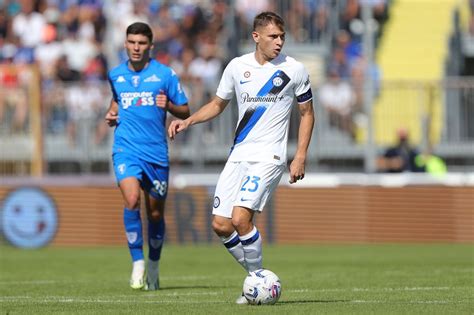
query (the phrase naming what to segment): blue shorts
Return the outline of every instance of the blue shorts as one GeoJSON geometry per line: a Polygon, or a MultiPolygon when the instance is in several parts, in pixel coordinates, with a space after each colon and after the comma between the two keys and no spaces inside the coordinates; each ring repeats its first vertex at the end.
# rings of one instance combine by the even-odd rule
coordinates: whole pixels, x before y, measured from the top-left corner
{"type": "Polygon", "coordinates": [[[167,195],[169,175],[169,167],[164,167],[154,163],[147,162],[123,153],[114,153],[112,157],[116,179],[118,184],[122,180],[128,177],[134,177],[138,179],[143,190],[147,192],[156,199],[165,199],[167,195]]]}

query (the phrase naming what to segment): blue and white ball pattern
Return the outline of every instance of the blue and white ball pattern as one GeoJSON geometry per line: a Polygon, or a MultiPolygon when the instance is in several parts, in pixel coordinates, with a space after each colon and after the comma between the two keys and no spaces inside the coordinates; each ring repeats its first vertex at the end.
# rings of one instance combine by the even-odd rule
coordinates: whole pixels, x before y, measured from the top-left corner
{"type": "Polygon", "coordinates": [[[259,269],[248,274],[244,281],[243,288],[243,292],[245,297],[250,304],[254,305],[275,304],[280,298],[282,289],[280,280],[278,276],[273,272],[267,269],[259,269]]]}

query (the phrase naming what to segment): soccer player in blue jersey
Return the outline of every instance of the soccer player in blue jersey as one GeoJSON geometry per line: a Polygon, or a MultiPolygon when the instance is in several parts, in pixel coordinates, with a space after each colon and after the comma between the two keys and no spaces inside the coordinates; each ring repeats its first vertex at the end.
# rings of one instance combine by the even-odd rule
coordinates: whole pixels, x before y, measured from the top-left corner
{"type": "MultiPolygon", "coordinates": [[[[172,121],[167,132],[172,140],[179,133],[192,125],[210,120],[220,114],[225,108],[235,93],[239,110],[239,118],[230,155],[217,183],[214,198],[212,227],[232,256],[249,272],[262,268],[262,237],[253,222],[254,214],[262,211],[267,201],[277,186],[286,167],[288,130],[291,111],[295,97],[301,115],[296,153],[289,167],[290,183],[303,179],[305,172],[305,163],[314,123],[311,86],[308,74],[302,64],[294,59],[281,53],[285,39],[284,22],[281,17],[272,12],[263,12],[255,17],[252,35],[256,45],[256,51],[233,59],[225,69],[214,99],[202,107],[187,119],[172,121]]],[[[246,303],[246,299],[242,296],[237,299],[238,304],[246,303]]]]}
{"type": "Polygon", "coordinates": [[[123,217],[128,245],[133,263],[130,285],[133,289],[157,290],[159,286],[158,264],[161,254],[165,231],[164,212],[168,186],[169,171],[168,148],[165,125],[167,112],[182,120],[189,117],[188,101],[181,87],[176,73],[170,68],[150,58],[150,51],[153,47],[153,36],[151,28],[146,23],[136,22],[127,27],[124,45],[129,59],[109,72],[108,77],[113,96],[105,119],[110,126],[115,126],[113,150],[112,155],[116,179],[122,194],[124,203],[123,217]],[[149,254],[145,281],[145,263],[143,251],[143,237],[140,207],[141,189],[143,191],[148,220],[148,236],[149,254]]]}

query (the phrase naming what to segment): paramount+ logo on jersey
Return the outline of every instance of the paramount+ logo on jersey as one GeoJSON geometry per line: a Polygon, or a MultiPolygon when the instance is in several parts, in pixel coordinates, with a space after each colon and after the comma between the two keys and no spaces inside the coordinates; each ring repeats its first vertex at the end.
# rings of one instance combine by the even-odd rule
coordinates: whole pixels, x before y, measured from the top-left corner
{"type": "Polygon", "coordinates": [[[151,106],[155,105],[154,97],[153,96],[153,92],[124,92],[120,94],[121,102],[123,109],[126,109],[131,106],[151,106]]]}
{"type": "Polygon", "coordinates": [[[254,103],[265,103],[281,101],[283,97],[283,96],[274,95],[258,96],[250,96],[248,92],[245,92],[241,93],[241,103],[247,103],[245,102],[254,103]]]}

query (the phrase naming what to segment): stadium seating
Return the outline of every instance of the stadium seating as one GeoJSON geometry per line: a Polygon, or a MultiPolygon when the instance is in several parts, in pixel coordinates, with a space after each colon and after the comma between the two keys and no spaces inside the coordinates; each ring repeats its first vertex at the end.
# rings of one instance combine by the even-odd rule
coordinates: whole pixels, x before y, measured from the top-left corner
{"type": "MultiPolygon", "coordinates": [[[[378,63],[381,69],[384,82],[402,81],[435,82],[443,79],[445,59],[447,55],[448,41],[452,26],[452,14],[457,1],[449,0],[426,1],[422,0],[400,0],[393,3],[389,20],[385,27],[385,31],[378,50],[378,63]]],[[[442,95],[439,90],[429,85],[422,86],[418,83],[409,85],[404,84],[396,88],[384,86],[376,103],[374,115],[376,138],[377,144],[387,144],[392,142],[396,129],[403,126],[410,130],[413,141],[419,143],[421,140],[423,124],[419,123],[430,117],[425,123],[429,123],[431,141],[439,142],[442,116],[441,99],[442,95]]]]}

